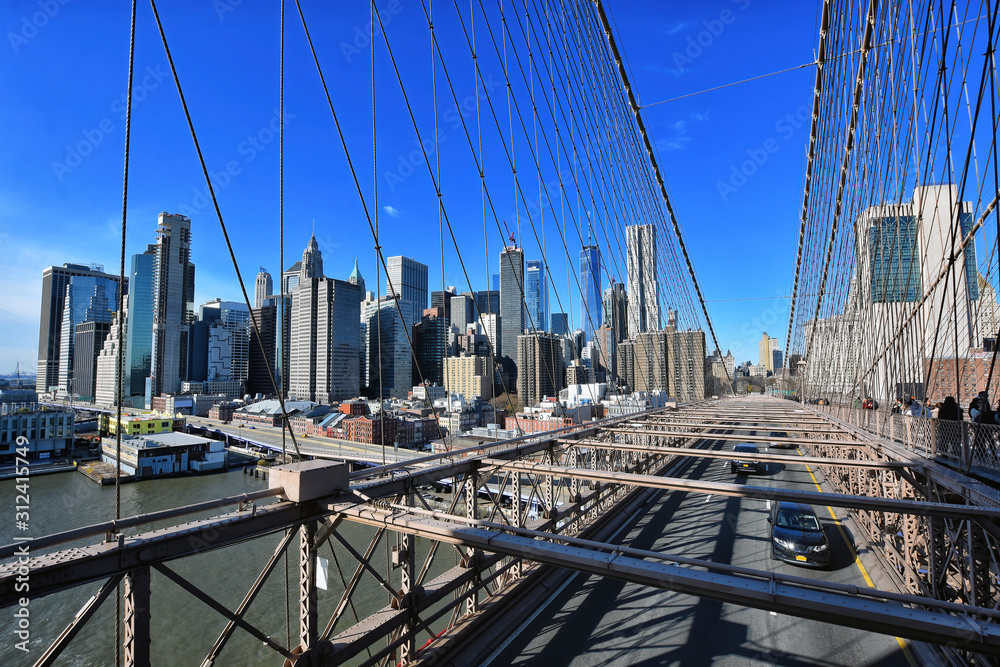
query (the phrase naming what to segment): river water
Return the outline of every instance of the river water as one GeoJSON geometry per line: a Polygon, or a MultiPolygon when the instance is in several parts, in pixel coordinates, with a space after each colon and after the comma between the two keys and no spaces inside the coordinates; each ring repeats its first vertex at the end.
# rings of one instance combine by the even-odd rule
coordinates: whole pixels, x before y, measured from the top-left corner
{"type": "MultiPolygon", "coordinates": [[[[15,531],[15,480],[0,481],[0,506],[8,508],[6,517],[0,517],[0,544],[10,544],[15,534],[35,537],[114,519],[115,487],[101,487],[77,472],[30,477],[30,520],[28,532],[15,531]]],[[[154,570],[151,585],[152,665],[200,665],[226,623],[225,618],[154,570]]],[[[171,562],[168,566],[234,611],[279,543],[280,533],[171,562]]],[[[203,476],[141,481],[121,486],[121,517],[126,517],[267,488],[267,482],[235,469],[228,472],[203,476]]],[[[0,610],[0,665],[31,665],[68,624],[87,599],[96,593],[103,582],[93,583],[30,601],[30,650],[26,653],[16,649],[14,606],[0,610]]],[[[286,642],[286,605],[285,566],[279,564],[244,618],[284,647],[297,646],[298,538],[293,539],[288,551],[288,601],[292,641],[286,642]]],[[[111,595],[75,638],[56,664],[90,666],[115,664],[115,596],[111,595]]],[[[341,544],[332,539],[319,552],[329,563],[329,590],[319,590],[320,630],[329,621],[344,589],[337,563],[348,581],[358,563],[341,544]]],[[[216,665],[281,665],[281,656],[244,631],[236,629],[216,665]]],[[[388,604],[388,593],[367,573],[353,599],[356,613],[361,619],[388,604]]],[[[346,522],[337,529],[361,554],[365,551],[375,530],[346,522]]],[[[373,565],[384,575],[394,534],[387,533],[378,547],[373,565]]],[[[455,564],[454,550],[442,550],[428,580],[455,564]]],[[[354,614],[349,611],[337,626],[334,635],[355,623],[354,614]]],[[[417,540],[418,568],[430,545],[417,540]]],[[[206,517],[235,510],[235,506],[201,514],[206,517]]],[[[391,579],[398,589],[398,570],[391,579]]],[[[95,543],[96,537],[80,543],[95,543]]]]}

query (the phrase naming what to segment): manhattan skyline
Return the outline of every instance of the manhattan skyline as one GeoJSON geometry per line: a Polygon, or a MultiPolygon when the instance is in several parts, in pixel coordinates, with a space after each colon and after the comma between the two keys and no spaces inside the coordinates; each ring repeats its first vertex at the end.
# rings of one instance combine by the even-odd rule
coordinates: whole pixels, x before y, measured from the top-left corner
{"type": "MultiPolygon", "coordinates": [[[[34,369],[37,353],[38,303],[42,270],[65,263],[103,263],[108,273],[117,273],[121,218],[121,166],[124,137],[123,100],[127,70],[127,12],[69,4],[28,40],[0,48],[0,88],[19,91],[0,114],[6,159],[0,169],[0,242],[6,251],[0,287],[9,296],[1,306],[0,370],[34,369]],[[31,86],[43,73],[52,86],[31,86]]],[[[789,173],[801,174],[806,115],[796,112],[811,96],[811,75],[802,69],[644,109],[695,265],[705,266],[700,275],[721,346],[748,360],[755,357],[756,341],[764,329],[783,339],[786,300],[710,303],[726,297],[770,298],[787,294],[791,266],[766,267],[714,261],[755,239],[746,220],[773,227],[776,256],[791,257],[801,188],[769,185],[789,173]],[[731,172],[771,136],[780,144],[742,185],[731,172]],[[714,147],[712,162],[701,154],[714,147]]],[[[278,276],[277,138],[277,35],[271,19],[241,5],[219,15],[211,5],[189,4],[188,11],[165,15],[165,28],[228,226],[245,283],[251,289],[259,265],[278,276]],[[241,53],[239,58],[211,56],[214,52],[241,53]]],[[[648,104],[811,61],[816,8],[787,3],[766,7],[746,2],[716,2],[697,8],[663,9],[653,3],[611,6],[641,103],[648,104]],[[760,47],[759,31],[778,17],[797,26],[780,50],[760,47]]],[[[195,301],[238,300],[239,290],[201,174],[166,59],[147,8],[140,8],[137,35],[127,255],[141,253],[148,242],[148,221],[164,211],[192,217],[193,262],[199,267],[195,301]]],[[[366,218],[351,189],[328,110],[299,25],[286,27],[285,270],[295,262],[314,226],[331,277],[347,278],[357,257],[366,280],[376,279],[376,263],[366,218]]],[[[392,122],[387,112],[378,119],[380,200],[367,202],[372,216],[378,210],[384,256],[406,255],[428,265],[430,290],[454,285],[460,293],[471,289],[448,245],[442,276],[437,208],[421,163],[408,161],[415,149],[412,126],[392,122]],[[415,237],[405,232],[416,227],[426,232],[415,237]]],[[[488,288],[505,235],[488,227],[485,250],[478,187],[459,197],[460,178],[452,174],[443,181],[475,291],[488,288]]],[[[318,54],[328,74],[359,85],[371,76],[367,48],[353,47],[356,26],[368,29],[367,12],[351,9],[339,16],[306,2],[306,15],[329,31],[329,42],[318,54]]],[[[567,234],[571,262],[549,244],[550,312],[572,312],[571,328],[581,328],[578,260],[582,240],[567,234]]],[[[425,44],[422,12],[406,2],[387,30],[402,49],[425,44]]],[[[543,257],[521,207],[512,199],[498,204],[498,216],[513,228],[528,260],[543,257]]],[[[353,110],[343,96],[336,100],[352,149],[370,142],[366,103],[353,110]]],[[[447,147],[462,148],[458,114],[445,94],[438,95],[447,147]]],[[[483,74],[480,96],[502,89],[502,69],[483,74]]],[[[476,96],[470,75],[456,89],[460,105],[476,96]]],[[[379,71],[376,85],[387,97],[395,93],[390,72],[379,71]]],[[[605,259],[610,277],[625,283],[627,271],[605,259]]],[[[27,4],[11,9],[14,26],[31,8],[27,4]]],[[[442,44],[457,58],[463,43],[442,44]]],[[[585,218],[584,202],[571,202],[585,218]]],[[[358,167],[371,178],[371,163],[358,167]]]]}

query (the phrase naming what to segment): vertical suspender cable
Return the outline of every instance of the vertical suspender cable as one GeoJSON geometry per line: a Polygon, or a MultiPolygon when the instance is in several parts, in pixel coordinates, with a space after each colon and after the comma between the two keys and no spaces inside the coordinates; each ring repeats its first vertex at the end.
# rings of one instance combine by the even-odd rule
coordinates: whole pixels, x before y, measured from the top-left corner
{"type": "MultiPolygon", "coordinates": [[[[667,193],[664,181],[646,129],[620,53],[613,35],[609,21],[600,0],[593,0],[601,21],[609,45],[611,49],[636,122],[644,141],[650,163],[653,168],[658,186],[684,259],[716,349],[721,349],[689,255],[667,193]]],[[[727,381],[732,381],[726,368],[727,381]]]]}
{"type": "MultiPolygon", "coordinates": [[[[119,329],[119,343],[116,361],[116,456],[115,479],[115,520],[121,519],[121,465],[123,381],[124,351],[127,327],[124,310],[124,291],[126,247],[128,184],[134,55],[135,45],[135,25],[137,6],[137,0],[132,0],[131,14],[125,138],[121,236],[120,266],[117,310],[119,329]]],[[[115,665],[120,664],[120,655],[121,639],[120,635],[121,595],[116,593],[115,630],[115,665]]]]}

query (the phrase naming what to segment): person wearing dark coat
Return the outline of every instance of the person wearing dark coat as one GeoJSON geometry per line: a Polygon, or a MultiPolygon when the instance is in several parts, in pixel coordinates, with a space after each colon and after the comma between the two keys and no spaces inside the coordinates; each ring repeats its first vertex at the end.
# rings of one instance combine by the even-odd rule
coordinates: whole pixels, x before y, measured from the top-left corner
{"type": "Polygon", "coordinates": [[[954,397],[948,395],[945,399],[940,408],[938,415],[939,419],[954,421],[963,421],[963,411],[956,401],[954,397]]]}

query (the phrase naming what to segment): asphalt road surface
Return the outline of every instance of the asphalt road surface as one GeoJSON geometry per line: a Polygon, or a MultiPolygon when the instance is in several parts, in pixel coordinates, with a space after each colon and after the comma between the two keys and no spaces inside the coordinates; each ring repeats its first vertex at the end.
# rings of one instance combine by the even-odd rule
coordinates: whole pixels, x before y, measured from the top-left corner
{"type": "MultiPolygon", "coordinates": [[[[603,578],[579,574],[494,657],[490,664],[552,667],[556,665],[683,665],[904,666],[916,664],[909,646],[904,649],[896,638],[603,578]]],[[[632,547],[860,586],[870,585],[846,538],[846,529],[837,526],[828,507],[814,507],[831,542],[831,567],[818,571],[770,559],[770,530],[768,501],[667,491],[621,535],[632,547]]],[[[770,463],[765,474],[730,474],[727,460],[696,459],[685,465],[679,476],[692,479],[816,490],[816,483],[805,466],[770,463]]],[[[707,448],[730,450],[735,443],[711,442],[707,448]]],[[[797,449],[769,449],[793,457],[800,455],[797,449]]],[[[772,428],[763,426],[759,434],[769,435],[772,428]]],[[[834,509],[839,518],[845,511],[834,509]]]]}

